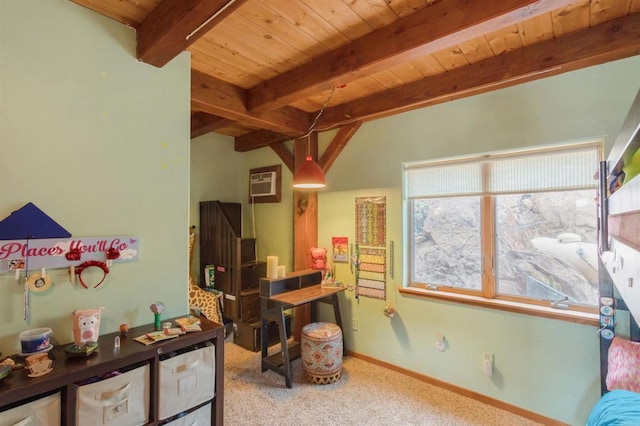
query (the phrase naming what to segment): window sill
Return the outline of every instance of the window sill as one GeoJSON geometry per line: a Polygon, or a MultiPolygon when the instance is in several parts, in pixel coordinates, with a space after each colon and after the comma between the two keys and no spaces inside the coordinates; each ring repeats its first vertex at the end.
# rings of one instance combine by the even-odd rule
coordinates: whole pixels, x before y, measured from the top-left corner
{"type": "Polygon", "coordinates": [[[599,327],[599,317],[597,313],[591,313],[559,309],[543,306],[532,305],[511,301],[492,299],[487,299],[480,297],[471,295],[445,292],[412,287],[410,288],[401,288],[399,292],[406,295],[447,301],[457,303],[465,304],[516,313],[541,317],[551,319],[566,321],[590,326],[599,327]]]}

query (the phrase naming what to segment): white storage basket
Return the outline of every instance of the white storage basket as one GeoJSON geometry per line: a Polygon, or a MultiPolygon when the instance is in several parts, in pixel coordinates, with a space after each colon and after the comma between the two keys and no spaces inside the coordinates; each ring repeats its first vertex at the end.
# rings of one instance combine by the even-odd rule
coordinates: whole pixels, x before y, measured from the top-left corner
{"type": "Polygon", "coordinates": [[[182,412],[188,409],[212,399],[215,392],[215,346],[212,345],[184,353],[160,362],[159,377],[159,419],[162,420],[182,412]]]}
{"type": "Polygon", "coordinates": [[[9,410],[0,413],[0,426],[57,426],[61,425],[61,399],[60,392],[52,395],[35,400],[13,408],[9,410]]]}
{"type": "Polygon", "coordinates": [[[124,373],[101,381],[77,387],[77,399],[76,422],[77,426],[95,426],[106,425],[129,426],[142,425],[148,422],[149,408],[149,364],[142,366],[124,373]]]}
{"type": "Polygon", "coordinates": [[[209,426],[213,424],[211,420],[211,412],[212,408],[210,403],[186,415],[168,423],[165,424],[168,426],[209,426]]]}

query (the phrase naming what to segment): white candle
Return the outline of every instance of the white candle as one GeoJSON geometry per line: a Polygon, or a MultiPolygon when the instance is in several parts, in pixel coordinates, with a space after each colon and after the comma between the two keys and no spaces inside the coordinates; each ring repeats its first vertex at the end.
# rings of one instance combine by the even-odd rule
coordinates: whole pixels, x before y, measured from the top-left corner
{"type": "Polygon", "coordinates": [[[286,267],[283,265],[279,265],[277,268],[277,276],[278,278],[282,278],[286,276],[286,267]]]}
{"type": "Polygon", "coordinates": [[[270,279],[277,279],[278,269],[278,257],[276,256],[267,256],[267,278],[270,279]]]}

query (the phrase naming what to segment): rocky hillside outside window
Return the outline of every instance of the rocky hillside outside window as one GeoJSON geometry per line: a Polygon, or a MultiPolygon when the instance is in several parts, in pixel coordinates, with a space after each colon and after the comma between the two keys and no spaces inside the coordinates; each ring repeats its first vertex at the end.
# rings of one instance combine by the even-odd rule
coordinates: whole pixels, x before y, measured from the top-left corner
{"type": "Polygon", "coordinates": [[[602,152],[602,141],[539,148],[525,151],[492,153],[469,157],[405,164],[403,184],[406,219],[407,287],[422,288],[431,291],[473,295],[488,299],[499,299],[539,305],[589,311],[597,305],[598,286],[597,237],[597,171],[602,152]]]}

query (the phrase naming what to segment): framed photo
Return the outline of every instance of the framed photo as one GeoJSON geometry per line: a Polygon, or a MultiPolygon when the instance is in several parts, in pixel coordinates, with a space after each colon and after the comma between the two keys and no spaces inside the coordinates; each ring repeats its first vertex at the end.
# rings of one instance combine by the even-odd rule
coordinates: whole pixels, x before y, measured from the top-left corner
{"type": "Polygon", "coordinates": [[[266,167],[251,169],[250,171],[249,184],[249,203],[272,203],[281,201],[281,165],[275,165],[266,167]]]}

